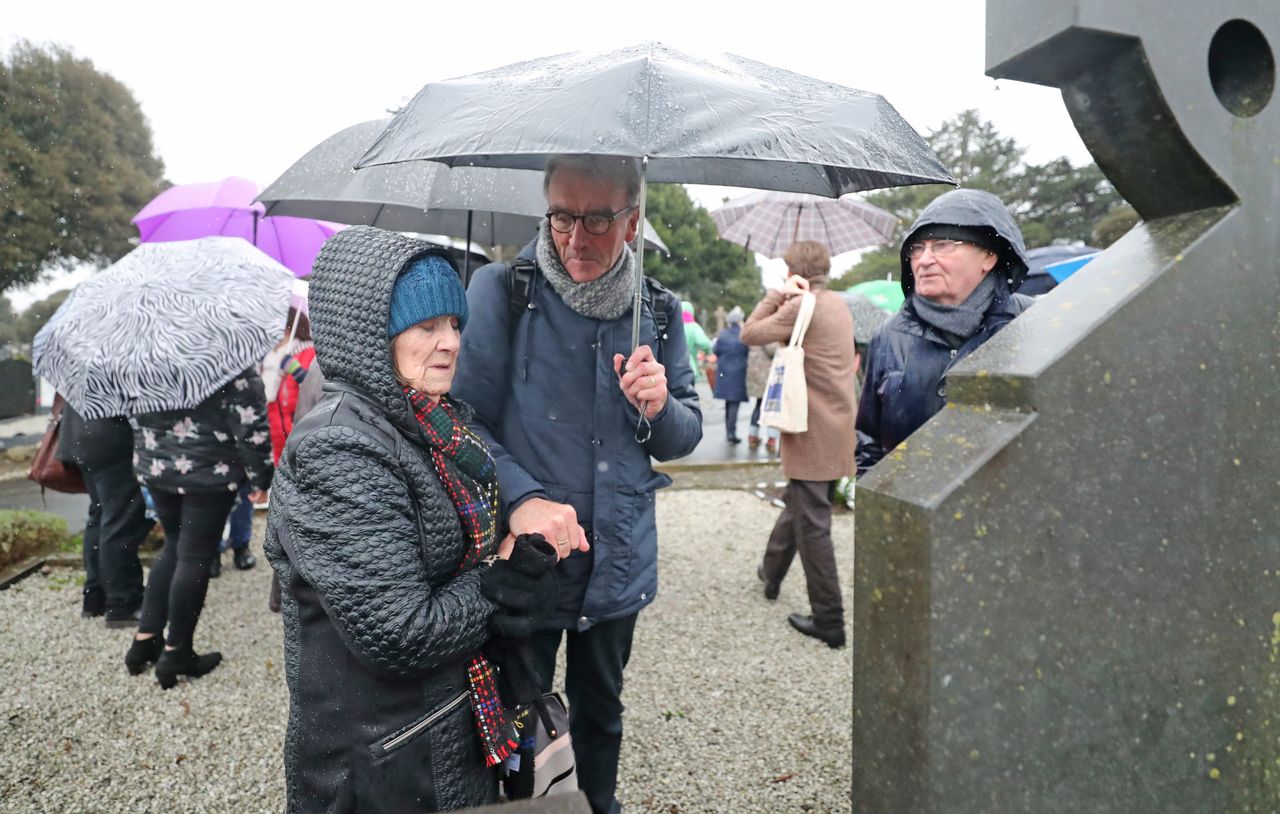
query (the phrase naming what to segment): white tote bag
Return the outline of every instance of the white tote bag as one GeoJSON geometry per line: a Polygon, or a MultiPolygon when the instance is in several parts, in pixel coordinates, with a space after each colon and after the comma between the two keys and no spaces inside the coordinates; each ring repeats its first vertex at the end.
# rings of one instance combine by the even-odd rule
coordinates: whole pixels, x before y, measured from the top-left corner
{"type": "Polygon", "coordinates": [[[806,292],[801,295],[802,300],[789,343],[777,351],[772,362],[766,387],[760,418],[761,425],[775,428],[785,433],[802,433],[807,431],[807,389],[804,372],[804,351],[801,346],[815,307],[816,299],[814,294],[806,292]]]}

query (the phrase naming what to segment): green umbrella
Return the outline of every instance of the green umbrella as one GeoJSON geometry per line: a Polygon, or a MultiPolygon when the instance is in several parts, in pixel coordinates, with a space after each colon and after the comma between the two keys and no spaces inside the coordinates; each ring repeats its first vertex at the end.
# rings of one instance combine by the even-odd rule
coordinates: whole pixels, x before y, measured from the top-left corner
{"type": "Polygon", "coordinates": [[[901,282],[893,280],[872,280],[856,284],[847,290],[851,293],[857,293],[863,295],[875,305],[891,313],[899,311],[904,302],[904,297],[901,282]]]}

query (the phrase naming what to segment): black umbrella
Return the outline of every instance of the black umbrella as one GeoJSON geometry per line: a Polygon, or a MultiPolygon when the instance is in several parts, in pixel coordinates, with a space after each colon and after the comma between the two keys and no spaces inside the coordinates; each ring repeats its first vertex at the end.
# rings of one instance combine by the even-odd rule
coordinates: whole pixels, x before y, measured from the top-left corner
{"type": "MultiPolygon", "coordinates": [[[[505,169],[461,167],[454,169],[432,162],[414,162],[352,171],[353,166],[392,119],[382,118],[345,128],[309,150],[255,199],[266,205],[266,214],[314,218],[341,223],[369,225],[388,230],[438,234],[467,239],[468,251],[472,241],[486,245],[522,244],[533,237],[546,210],[541,172],[505,169]]],[[[655,231],[646,223],[645,246],[668,253],[655,231]]]]}
{"type": "MultiPolygon", "coordinates": [[[[645,181],[713,184],[814,193],[833,197],[853,191],[920,183],[955,182],[925,142],[881,96],[814,79],[733,55],[704,60],[654,43],[609,52],[566,54],[523,62],[462,78],[429,84],[397,115],[357,165],[363,167],[426,159],[453,165],[542,169],[550,156],[558,154],[613,155],[638,159],[645,181]]],[[[632,344],[637,345],[643,272],[638,257],[632,344]]],[[[643,219],[644,194],[639,203],[643,219]]]]}

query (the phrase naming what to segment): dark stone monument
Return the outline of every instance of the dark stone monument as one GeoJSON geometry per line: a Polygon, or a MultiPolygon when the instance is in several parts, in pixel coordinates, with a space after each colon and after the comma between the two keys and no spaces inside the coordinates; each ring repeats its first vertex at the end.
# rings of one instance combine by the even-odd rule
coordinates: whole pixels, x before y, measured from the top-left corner
{"type": "Polygon", "coordinates": [[[1268,0],[988,0],[988,73],[1057,87],[1096,161],[1145,222],[1039,302],[951,374],[950,405],[859,482],[855,572],[854,799],[857,812],[1274,812],[1280,810],[1280,247],[1280,99],[1275,96],[1280,3],[1268,0]]]}

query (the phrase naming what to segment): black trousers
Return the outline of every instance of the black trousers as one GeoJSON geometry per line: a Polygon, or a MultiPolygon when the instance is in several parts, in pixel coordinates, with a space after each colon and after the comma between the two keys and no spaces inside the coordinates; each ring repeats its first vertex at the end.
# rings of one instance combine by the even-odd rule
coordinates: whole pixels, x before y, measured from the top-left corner
{"type": "Polygon", "coordinates": [[[784,494],[785,507],[777,520],[769,538],[763,560],[763,570],[766,581],[781,584],[795,555],[799,554],[804,573],[813,619],[821,627],[843,626],[844,617],[836,562],[831,534],[831,511],[836,481],[808,481],[792,479],[788,481],[784,494]]]}
{"type": "Polygon", "coordinates": [[[130,460],[126,457],[110,465],[92,470],[82,470],[90,505],[83,538],[83,556],[86,573],[84,592],[86,605],[102,603],[107,614],[118,618],[128,616],[140,608],[143,597],[143,575],[137,552],[153,524],[146,517],[145,503],[130,460]]]}
{"type": "Polygon", "coordinates": [[[583,632],[554,630],[537,632],[532,636],[535,662],[545,692],[550,691],[554,680],[557,654],[562,636],[566,639],[566,666],[565,687],[569,705],[570,727],[580,787],[586,794],[594,814],[618,814],[622,809],[615,796],[618,765],[623,732],[622,715],[624,708],[621,698],[624,670],[629,659],[638,613],[627,617],[600,623],[583,632]]]}
{"type": "Polygon", "coordinates": [[[181,495],[153,489],[152,497],[165,533],[165,545],[152,567],[146,588],[139,628],[140,633],[161,634],[168,624],[167,644],[176,648],[190,645],[203,605],[208,586],[210,562],[218,553],[218,546],[227,517],[236,496],[236,492],[219,492],[181,495]]]}
{"type": "Polygon", "coordinates": [[[725,401],[725,418],[727,438],[731,440],[737,438],[737,426],[739,410],[741,402],[733,401],[725,401]]]}

